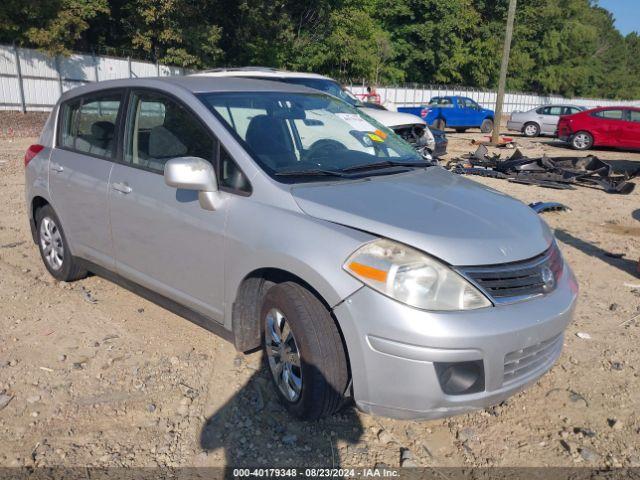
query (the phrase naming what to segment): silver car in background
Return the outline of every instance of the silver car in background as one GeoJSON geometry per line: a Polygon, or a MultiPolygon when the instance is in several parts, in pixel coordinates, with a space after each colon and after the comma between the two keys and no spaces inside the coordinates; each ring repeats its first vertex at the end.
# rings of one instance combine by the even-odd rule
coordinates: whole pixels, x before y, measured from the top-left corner
{"type": "Polygon", "coordinates": [[[528,206],[494,190],[430,164],[390,130],[336,97],[298,85],[249,79],[197,76],[107,81],[86,85],[64,93],[49,117],[37,145],[30,146],[25,157],[26,199],[33,238],[49,273],[59,281],[74,281],[93,271],[228,339],[243,353],[262,346],[275,390],[288,410],[299,418],[314,419],[334,413],[351,397],[363,411],[400,418],[433,418],[453,415],[499,403],[546,373],[561,353],[564,332],[573,314],[579,288],[546,223],[528,206]]]}
{"type": "Polygon", "coordinates": [[[529,137],[535,137],[542,135],[555,136],[559,119],[563,115],[570,115],[585,110],[585,107],[574,105],[544,105],[525,112],[513,112],[510,117],[507,123],[507,129],[520,132],[529,137]]]}

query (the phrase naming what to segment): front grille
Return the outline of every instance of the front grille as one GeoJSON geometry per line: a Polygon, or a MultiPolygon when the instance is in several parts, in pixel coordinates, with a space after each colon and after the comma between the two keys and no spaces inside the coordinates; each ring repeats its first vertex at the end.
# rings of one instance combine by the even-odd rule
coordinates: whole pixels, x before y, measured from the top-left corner
{"type": "Polygon", "coordinates": [[[505,357],[504,362],[504,370],[503,383],[508,383],[528,374],[549,363],[555,359],[562,347],[563,337],[561,333],[553,338],[525,348],[508,353],[505,357]]]}
{"type": "Polygon", "coordinates": [[[505,264],[475,267],[462,267],[462,273],[466,276],[497,303],[509,303],[548,293],[554,290],[562,273],[563,261],[558,246],[554,243],[546,252],[529,260],[505,264]]]}

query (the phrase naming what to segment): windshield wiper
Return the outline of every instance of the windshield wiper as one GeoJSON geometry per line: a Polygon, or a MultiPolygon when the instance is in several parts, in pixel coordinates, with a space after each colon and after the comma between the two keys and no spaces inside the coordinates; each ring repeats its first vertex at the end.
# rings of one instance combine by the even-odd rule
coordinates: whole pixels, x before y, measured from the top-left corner
{"type": "Polygon", "coordinates": [[[346,175],[341,171],[320,169],[310,169],[308,170],[292,170],[276,172],[274,175],[279,176],[328,176],[349,177],[346,175]]]}
{"type": "Polygon", "coordinates": [[[412,162],[392,161],[383,161],[356,165],[340,169],[341,172],[352,172],[365,170],[399,166],[412,167],[422,168],[431,166],[431,164],[424,162],[412,162]]]}

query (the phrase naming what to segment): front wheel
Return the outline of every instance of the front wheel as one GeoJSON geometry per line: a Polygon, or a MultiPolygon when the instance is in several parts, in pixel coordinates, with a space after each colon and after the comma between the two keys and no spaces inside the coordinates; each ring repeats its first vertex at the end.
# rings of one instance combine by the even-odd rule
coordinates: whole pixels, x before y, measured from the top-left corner
{"type": "Polygon", "coordinates": [[[336,413],[342,405],[349,378],[346,354],[339,331],[330,313],[315,295],[297,283],[285,282],[269,288],[264,300],[261,313],[263,327],[265,356],[279,397],[289,412],[302,420],[314,420],[336,413]]]}
{"type": "Polygon", "coordinates": [[[572,147],[577,150],[587,150],[592,147],[593,143],[593,136],[589,133],[585,131],[579,131],[572,137],[570,142],[572,147]]]}
{"type": "Polygon", "coordinates": [[[494,127],[494,122],[490,119],[484,119],[482,123],[481,124],[480,129],[482,133],[491,133],[494,127]]]}

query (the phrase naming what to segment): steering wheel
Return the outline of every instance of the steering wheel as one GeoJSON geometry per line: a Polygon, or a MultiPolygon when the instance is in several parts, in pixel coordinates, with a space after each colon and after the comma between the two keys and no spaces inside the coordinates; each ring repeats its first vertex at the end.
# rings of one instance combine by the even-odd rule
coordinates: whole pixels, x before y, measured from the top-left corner
{"type": "Polygon", "coordinates": [[[348,150],[346,146],[340,142],[332,139],[321,139],[314,142],[309,148],[306,153],[305,158],[306,161],[312,160],[316,157],[325,157],[330,156],[338,152],[348,150]]]}

